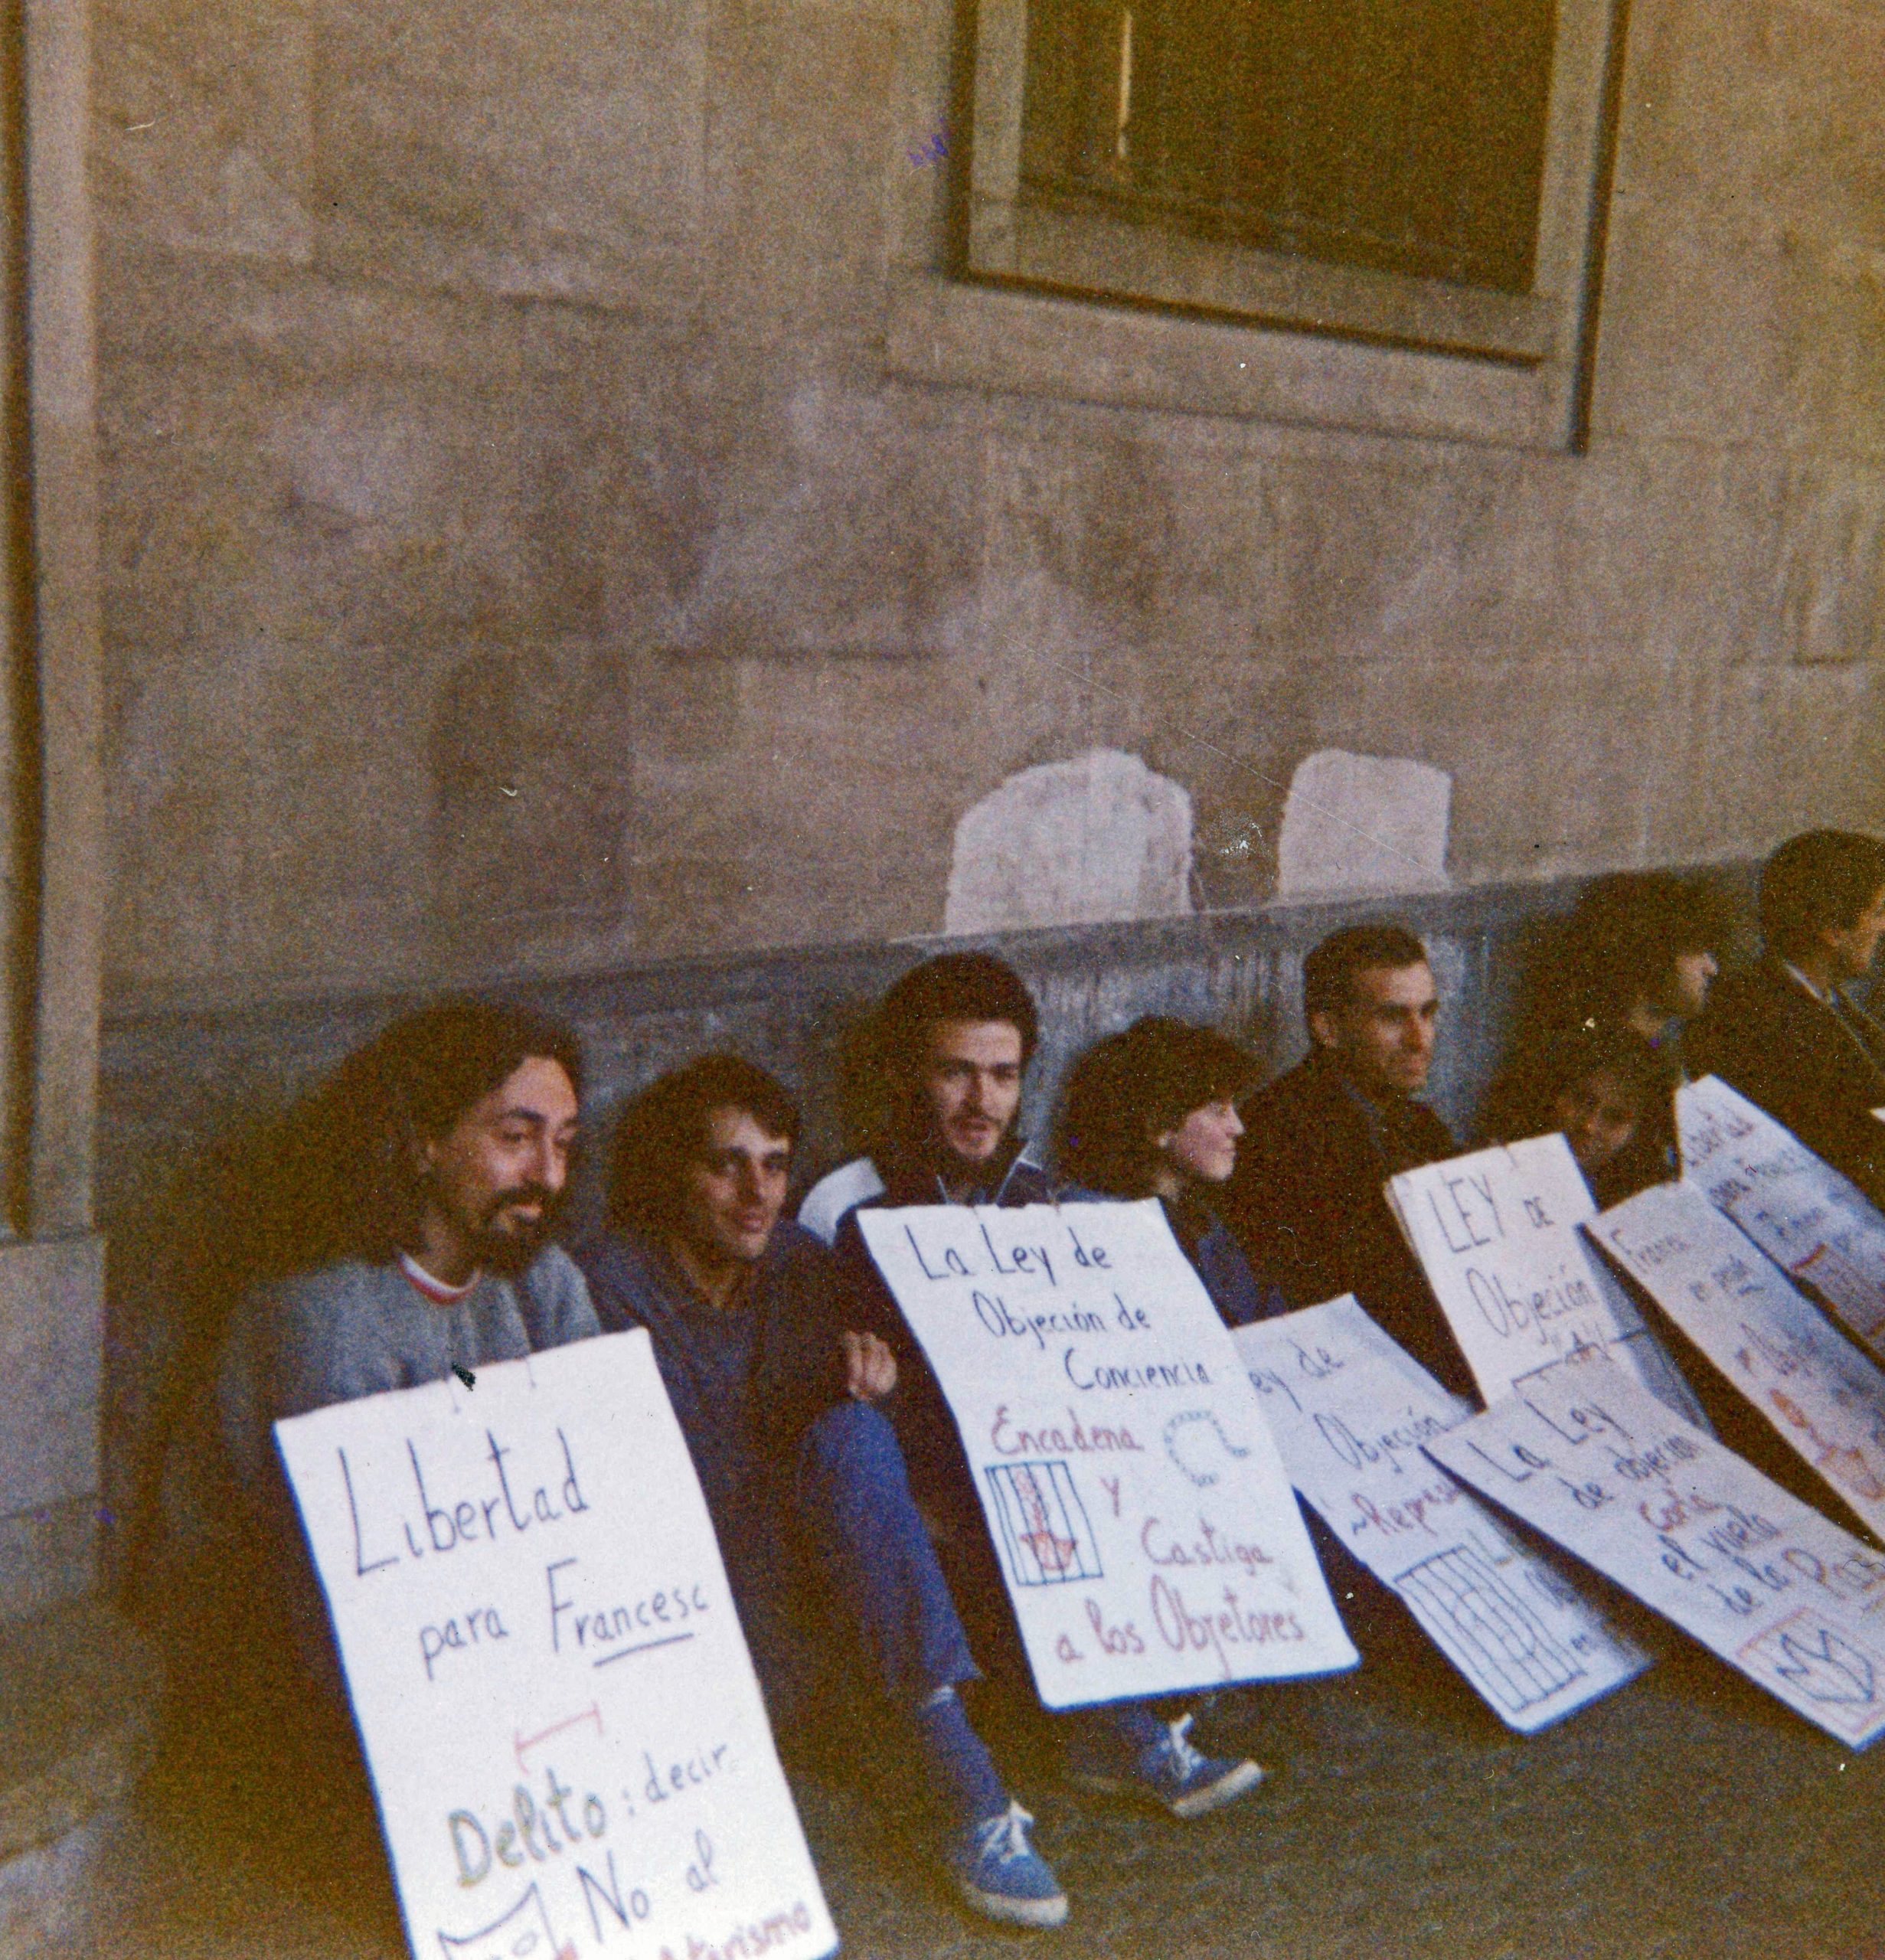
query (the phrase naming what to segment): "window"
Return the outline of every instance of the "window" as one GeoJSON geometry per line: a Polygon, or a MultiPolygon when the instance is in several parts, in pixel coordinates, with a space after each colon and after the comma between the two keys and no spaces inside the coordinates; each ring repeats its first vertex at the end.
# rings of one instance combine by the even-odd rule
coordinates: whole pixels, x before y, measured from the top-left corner
{"type": "Polygon", "coordinates": [[[1622,57],[1621,0],[916,0],[902,47],[885,368],[933,384],[990,387],[1128,405],[1563,449],[1582,447],[1588,415],[1622,57]],[[937,103],[949,104],[946,172],[913,166],[907,146],[936,124],[937,103]]]}
{"type": "Polygon", "coordinates": [[[1315,260],[1524,294],[1532,283],[1549,98],[1553,22],[1552,0],[1065,0],[1027,8],[1018,201],[1315,260]]]}

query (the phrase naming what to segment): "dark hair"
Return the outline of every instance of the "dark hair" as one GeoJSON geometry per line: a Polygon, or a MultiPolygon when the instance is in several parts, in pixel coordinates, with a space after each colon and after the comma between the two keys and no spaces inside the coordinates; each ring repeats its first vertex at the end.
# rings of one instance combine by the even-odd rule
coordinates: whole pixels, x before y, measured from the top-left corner
{"type": "Polygon", "coordinates": [[[1550,1132],[1557,1127],[1553,1107],[1563,1092],[1600,1073],[1609,1073],[1638,1103],[1640,1122],[1655,1116],[1659,1097],[1666,1102],[1673,1089],[1668,1069],[1644,1037],[1627,1027],[1560,1030],[1519,1053],[1488,1091],[1480,1126],[1486,1137],[1508,1142],[1550,1132]]]}
{"type": "Polygon", "coordinates": [[[1398,969],[1431,962],[1425,945],[1408,928],[1394,921],[1373,921],[1344,928],[1327,936],[1305,958],[1302,971],[1303,1007],[1305,1019],[1316,1013],[1339,1008],[1350,1000],[1354,978],[1359,972],[1374,969],[1398,969]]]}
{"type": "Polygon", "coordinates": [[[1821,929],[1842,930],[1854,926],[1885,884],[1885,843],[1864,834],[1821,828],[1797,836],[1779,846],[1766,861],[1760,881],[1759,906],[1761,931],[1769,951],[1782,957],[1809,949],[1821,929]]]}
{"type": "Polygon", "coordinates": [[[420,1145],[449,1132],[466,1112],[533,1058],[551,1060],[561,1067],[580,1099],[584,1080],[578,1038],[566,1024],[523,1007],[455,995],[399,1018],[341,1063],[326,1084],[285,1123],[273,1167],[280,1214],[276,1222],[299,1263],[349,1253],[378,1260],[414,1243],[427,1198],[420,1145]]]}
{"type": "Polygon", "coordinates": [[[142,1585],[151,1533],[158,1519],[165,1455],[190,1407],[214,1380],[217,1354],[233,1305],[246,1291],[292,1272],[349,1256],[380,1261],[414,1246],[426,1196],[418,1145],[449,1131],[464,1113],[531,1058],[556,1061],[580,1096],[583,1072],[580,1043],[568,1027],[523,1008],[453,995],[394,1021],[283,1112],[247,1111],[201,1161],[180,1162],[167,1214],[175,1233],[161,1263],[172,1346],[156,1383],[145,1437],[132,1443],[137,1493],[125,1554],[129,1585],[142,1585]]]}
{"type": "Polygon", "coordinates": [[[658,1234],[671,1225],[675,1213],[681,1172],[704,1146],[707,1117],[717,1109],[730,1109],[744,1112],[768,1134],[796,1146],[802,1122],[797,1103],[786,1088],[766,1070],[736,1054],[711,1052],[658,1078],[625,1106],[616,1128],[609,1207],[614,1223],[658,1234]]]}
{"type": "Polygon", "coordinates": [[[1253,1057],[1229,1037],[1155,1014],[1097,1043],[1075,1063],[1064,1086],[1054,1132],[1056,1166],[1071,1181],[1093,1191],[1134,1196],[1143,1190],[1155,1152],[1152,1137],[1175,1128],[1191,1112],[1220,1099],[1234,1099],[1250,1085],[1258,1070],[1253,1057]]]}
{"type": "Polygon", "coordinates": [[[1651,872],[1614,874],[1599,878],[1586,888],[1565,926],[1560,1019],[1613,1021],[1627,1015],[1641,995],[1656,998],[1681,956],[1705,950],[1720,958],[1732,935],[1728,905],[1719,889],[1707,879],[1651,872]]]}
{"type": "Polygon", "coordinates": [[[920,1049],[932,1024],[943,1020],[1008,1023],[1016,1027],[1021,1037],[1022,1066],[1026,1067],[1038,1039],[1038,1014],[1032,994],[1015,970],[1001,959],[980,952],[965,952],[937,955],[906,972],[887,991],[877,1021],[880,1056],[894,1077],[920,1049]]]}

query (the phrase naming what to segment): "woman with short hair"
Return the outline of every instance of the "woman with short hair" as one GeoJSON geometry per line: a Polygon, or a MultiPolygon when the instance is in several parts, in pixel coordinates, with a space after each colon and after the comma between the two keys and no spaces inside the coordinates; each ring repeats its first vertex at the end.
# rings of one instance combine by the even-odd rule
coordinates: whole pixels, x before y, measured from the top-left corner
{"type": "Polygon", "coordinates": [[[1211,1196],[1230,1176],[1243,1126],[1236,1105],[1259,1073],[1254,1060],[1239,1044],[1219,1034],[1161,1015],[1150,1015],[1096,1044],[1076,1063],[1064,1086],[1055,1129],[1056,1167],[1072,1183],[1095,1194],[1122,1198],[1157,1197],[1162,1202],[1175,1238],[1195,1268],[1225,1324],[1235,1328],[1288,1310],[1275,1285],[1256,1274],[1212,1207],[1211,1196]]]}

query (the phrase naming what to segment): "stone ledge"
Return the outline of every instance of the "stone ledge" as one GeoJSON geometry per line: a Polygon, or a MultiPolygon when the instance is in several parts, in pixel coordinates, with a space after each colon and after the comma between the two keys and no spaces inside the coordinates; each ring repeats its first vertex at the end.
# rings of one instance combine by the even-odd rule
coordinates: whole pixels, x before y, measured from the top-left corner
{"type": "Polygon", "coordinates": [[[92,1595],[33,1619],[0,1627],[0,1875],[16,1860],[60,1841],[124,1802],[153,1755],[159,1671],[143,1638],[113,1609],[92,1595]]]}

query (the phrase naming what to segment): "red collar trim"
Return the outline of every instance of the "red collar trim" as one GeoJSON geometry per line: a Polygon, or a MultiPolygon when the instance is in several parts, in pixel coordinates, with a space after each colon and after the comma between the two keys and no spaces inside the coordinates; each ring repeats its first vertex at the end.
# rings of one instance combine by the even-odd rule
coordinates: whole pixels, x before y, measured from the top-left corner
{"type": "Polygon", "coordinates": [[[439,1281],[403,1251],[397,1255],[399,1267],[410,1284],[430,1303],[441,1306],[456,1304],[467,1298],[474,1289],[481,1275],[475,1272],[470,1279],[462,1285],[452,1286],[439,1281]]]}

